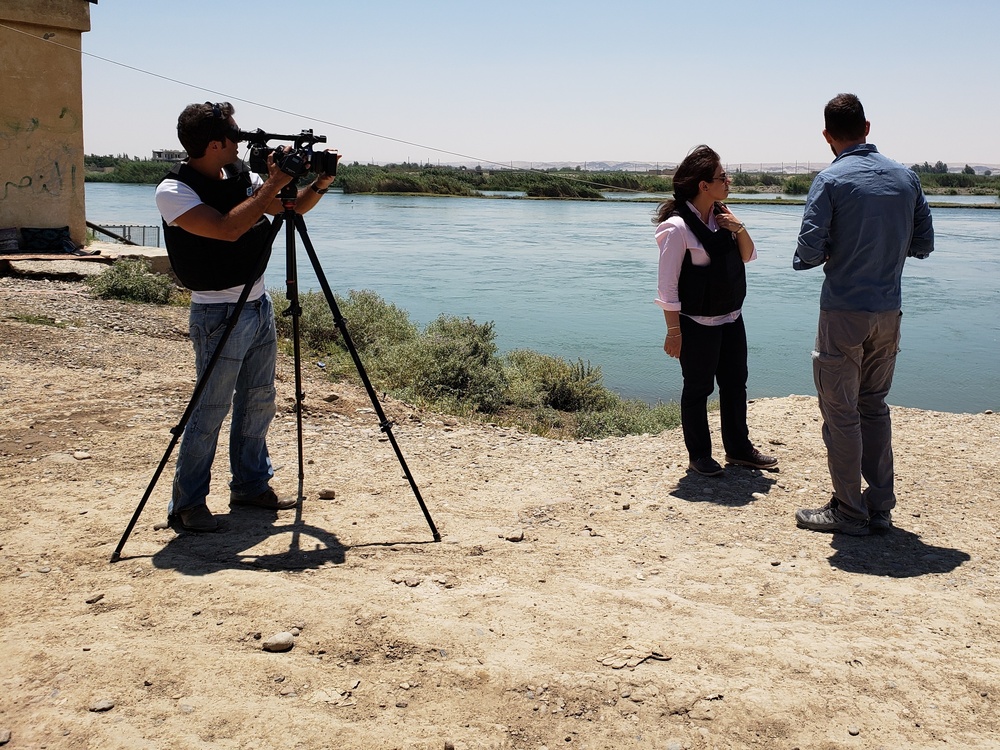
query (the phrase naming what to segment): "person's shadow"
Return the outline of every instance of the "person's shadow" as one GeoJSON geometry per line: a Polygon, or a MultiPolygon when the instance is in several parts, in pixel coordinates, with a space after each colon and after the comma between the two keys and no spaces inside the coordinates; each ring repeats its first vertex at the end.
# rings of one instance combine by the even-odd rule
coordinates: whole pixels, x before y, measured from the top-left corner
{"type": "Polygon", "coordinates": [[[708,502],[726,506],[744,506],[756,501],[754,495],[767,495],[777,480],[767,472],[741,467],[730,466],[726,468],[726,475],[721,477],[704,477],[690,470],[678,480],[676,488],[668,494],[673,497],[690,502],[708,502]]]}
{"type": "Polygon", "coordinates": [[[855,537],[834,533],[831,544],[835,551],[829,559],[830,564],[844,571],[877,576],[900,578],[914,577],[922,575],[949,573],[972,558],[968,553],[956,549],[925,544],[917,534],[896,527],[885,535],[870,535],[866,537],[855,537]]]}

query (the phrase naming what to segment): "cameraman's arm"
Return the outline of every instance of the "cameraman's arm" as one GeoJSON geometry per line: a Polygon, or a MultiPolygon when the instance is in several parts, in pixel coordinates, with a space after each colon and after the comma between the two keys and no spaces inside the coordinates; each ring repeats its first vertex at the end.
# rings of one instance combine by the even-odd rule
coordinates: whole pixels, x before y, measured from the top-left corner
{"type": "Polygon", "coordinates": [[[298,191],[297,209],[298,213],[303,214],[309,210],[317,204],[322,196],[333,182],[336,177],[329,175],[318,175],[314,182],[298,191]]]}
{"type": "Polygon", "coordinates": [[[264,214],[268,212],[280,191],[292,178],[273,165],[269,156],[268,160],[269,174],[268,178],[252,196],[224,214],[205,204],[201,203],[174,219],[174,224],[193,234],[226,241],[235,241],[249,230],[264,214]]]}

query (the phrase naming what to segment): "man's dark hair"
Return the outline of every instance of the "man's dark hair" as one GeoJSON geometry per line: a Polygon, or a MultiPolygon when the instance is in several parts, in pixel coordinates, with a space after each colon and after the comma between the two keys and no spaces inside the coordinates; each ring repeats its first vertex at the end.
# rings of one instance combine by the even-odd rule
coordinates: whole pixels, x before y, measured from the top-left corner
{"type": "Polygon", "coordinates": [[[862,139],[866,136],[866,119],[863,107],[857,96],[852,94],[839,94],[828,102],[824,110],[825,128],[832,137],[839,141],[852,141],[862,139]]]}
{"type": "Polygon", "coordinates": [[[183,110],[178,119],[177,130],[179,140],[190,158],[199,158],[205,155],[208,144],[213,141],[221,141],[231,133],[229,119],[235,112],[233,105],[227,102],[215,103],[206,102],[198,104],[190,104],[183,110]]]}

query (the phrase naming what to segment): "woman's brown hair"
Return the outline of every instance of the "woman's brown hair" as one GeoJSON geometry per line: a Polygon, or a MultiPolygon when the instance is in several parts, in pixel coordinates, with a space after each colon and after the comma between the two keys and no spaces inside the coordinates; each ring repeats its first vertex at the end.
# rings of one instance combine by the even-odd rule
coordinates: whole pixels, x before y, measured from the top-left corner
{"type": "Polygon", "coordinates": [[[659,204],[652,220],[654,224],[662,223],[673,213],[678,203],[684,203],[692,200],[698,195],[700,182],[714,180],[716,168],[722,163],[718,153],[706,145],[700,145],[691,151],[678,166],[673,177],[673,197],[659,204]]]}

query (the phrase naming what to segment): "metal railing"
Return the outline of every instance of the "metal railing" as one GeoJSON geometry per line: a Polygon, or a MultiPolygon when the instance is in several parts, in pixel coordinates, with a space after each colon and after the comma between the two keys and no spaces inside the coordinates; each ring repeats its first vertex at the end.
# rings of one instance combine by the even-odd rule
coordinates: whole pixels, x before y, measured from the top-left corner
{"type": "Polygon", "coordinates": [[[110,241],[128,245],[136,245],[150,247],[160,247],[161,226],[143,225],[123,225],[103,226],[87,221],[85,225],[96,233],[99,233],[111,239],[110,241]]]}

